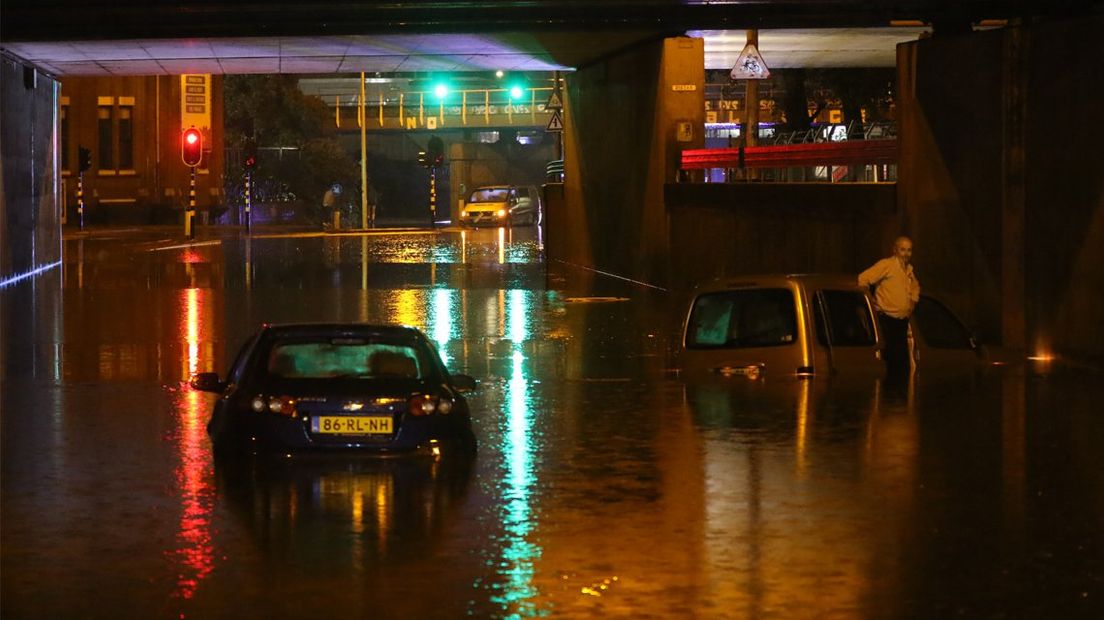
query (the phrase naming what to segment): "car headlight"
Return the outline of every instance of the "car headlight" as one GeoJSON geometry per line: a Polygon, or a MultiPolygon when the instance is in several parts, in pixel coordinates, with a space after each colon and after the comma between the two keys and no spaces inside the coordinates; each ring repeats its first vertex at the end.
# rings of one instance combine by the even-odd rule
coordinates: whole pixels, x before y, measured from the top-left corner
{"type": "Polygon", "coordinates": [[[502,209],[501,209],[497,211],[497,215],[500,217],[502,217],[506,216],[507,212],[506,210],[502,209]]]}

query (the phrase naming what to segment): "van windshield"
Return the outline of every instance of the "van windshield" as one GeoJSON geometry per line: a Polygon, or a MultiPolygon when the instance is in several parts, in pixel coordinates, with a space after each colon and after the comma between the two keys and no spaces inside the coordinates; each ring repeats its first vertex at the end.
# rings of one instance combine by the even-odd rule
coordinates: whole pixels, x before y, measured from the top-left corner
{"type": "Polygon", "coordinates": [[[691,349],[772,347],[791,345],[796,341],[796,317],[793,293],[787,289],[747,289],[704,294],[696,299],[689,318],[686,334],[686,347],[691,349]]]}
{"type": "Polygon", "coordinates": [[[481,188],[474,191],[471,195],[468,201],[469,203],[492,202],[507,202],[509,191],[507,188],[481,188]]]}

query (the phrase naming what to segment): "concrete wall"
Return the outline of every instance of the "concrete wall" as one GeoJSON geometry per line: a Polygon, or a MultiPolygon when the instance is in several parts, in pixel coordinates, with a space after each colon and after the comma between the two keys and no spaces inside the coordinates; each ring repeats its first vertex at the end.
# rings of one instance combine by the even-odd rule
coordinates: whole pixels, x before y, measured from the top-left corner
{"type": "Polygon", "coordinates": [[[57,143],[56,124],[59,90],[57,82],[11,56],[1,55],[0,60],[0,108],[3,112],[0,122],[0,282],[61,261],[60,186],[56,171],[57,143]]]}
{"type": "Polygon", "coordinates": [[[667,217],[663,202],[663,185],[675,179],[680,148],[700,148],[703,142],[704,104],[704,55],[702,39],[680,37],[646,43],[567,76],[565,111],[565,176],[563,209],[548,213],[550,234],[546,247],[551,258],[662,286],[668,279],[667,217]],[[688,142],[677,141],[678,122],[689,122],[693,134],[688,142]]]}
{"type": "Polygon", "coordinates": [[[668,184],[665,194],[670,219],[671,289],[684,291],[699,283],[718,277],[759,273],[835,272],[855,274],[889,253],[889,245],[883,241],[896,229],[896,186],[892,184],[787,184],[783,183],[699,184],[668,184]]]}
{"type": "Polygon", "coordinates": [[[898,169],[901,230],[914,237],[916,269],[926,290],[939,292],[989,339],[1033,353],[1050,353],[1090,360],[1104,359],[1104,330],[1098,324],[1104,313],[1104,224],[1102,220],[1104,185],[1104,130],[1099,122],[1100,103],[1093,93],[1104,78],[1104,40],[1099,36],[1104,20],[1100,17],[1074,22],[1040,24],[923,40],[898,47],[901,158],[898,169]]]}

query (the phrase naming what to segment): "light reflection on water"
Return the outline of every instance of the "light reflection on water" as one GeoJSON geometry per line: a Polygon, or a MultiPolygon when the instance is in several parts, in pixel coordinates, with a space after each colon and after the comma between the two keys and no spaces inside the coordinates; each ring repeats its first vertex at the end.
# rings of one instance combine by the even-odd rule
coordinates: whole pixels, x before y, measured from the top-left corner
{"type": "Polygon", "coordinates": [[[531,496],[538,482],[534,455],[538,448],[533,423],[535,412],[522,344],[530,337],[529,324],[531,310],[526,291],[512,290],[501,297],[506,301],[505,332],[511,344],[510,370],[505,387],[504,431],[501,439],[505,471],[503,480],[501,517],[504,531],[499,565],[502,578],[501,592],[490,599],[500,605],[507,618],[516,618],[546,615],[538,599],[540,593],[534,584],[535,565],[541,554],[541,547],[531,540],[532,534],[540,526],[531,496]]]}
{"type": "Polygon", "coordinates": [[[203,365],[210,364],[211,360],[200,360],[200,343],[206,339],[202,328],[211,324],[210,290],[190,288],[181,291],[181,309],[175,314],[182,319],[181,332],[184,341],[182,366],[186,373],[176,399],[178,429],[177,434],[179,463],[176,472],[181,511],[176,548],[169,551],[169,555],[178,565],[178,580],[174,596],[190,600],[214,568],[214,553],[211,537],[212,506],[214,501],[212,483],[211,451],[205,430],[211,402],[200,393],[183,387],[187,378],[203,365]]]}

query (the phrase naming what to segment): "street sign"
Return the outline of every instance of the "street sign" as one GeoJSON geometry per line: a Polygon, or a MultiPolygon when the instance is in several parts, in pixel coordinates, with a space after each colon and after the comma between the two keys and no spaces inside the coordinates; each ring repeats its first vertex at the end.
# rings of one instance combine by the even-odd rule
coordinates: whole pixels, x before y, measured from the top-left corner
{"type": "Polygon", "coordinates": [[[561,110],[563,107],[562,98],[558,88],[552,91],[552,93],[545,105],[545,110],[561,110]]]}
{"type": "Polygon", "coordinates": [[[554,112],[546,128],[546,131],[553,132],[562,131],[564,127],[562,118],[561,111],[557,109],[554,112]]]}
{"type": "Polygon", "coordinates": [[[743,49],[730,73],[731,79],[766,79],[770,77],[770,72],[754,44],[748,43],[743,49]]]}

